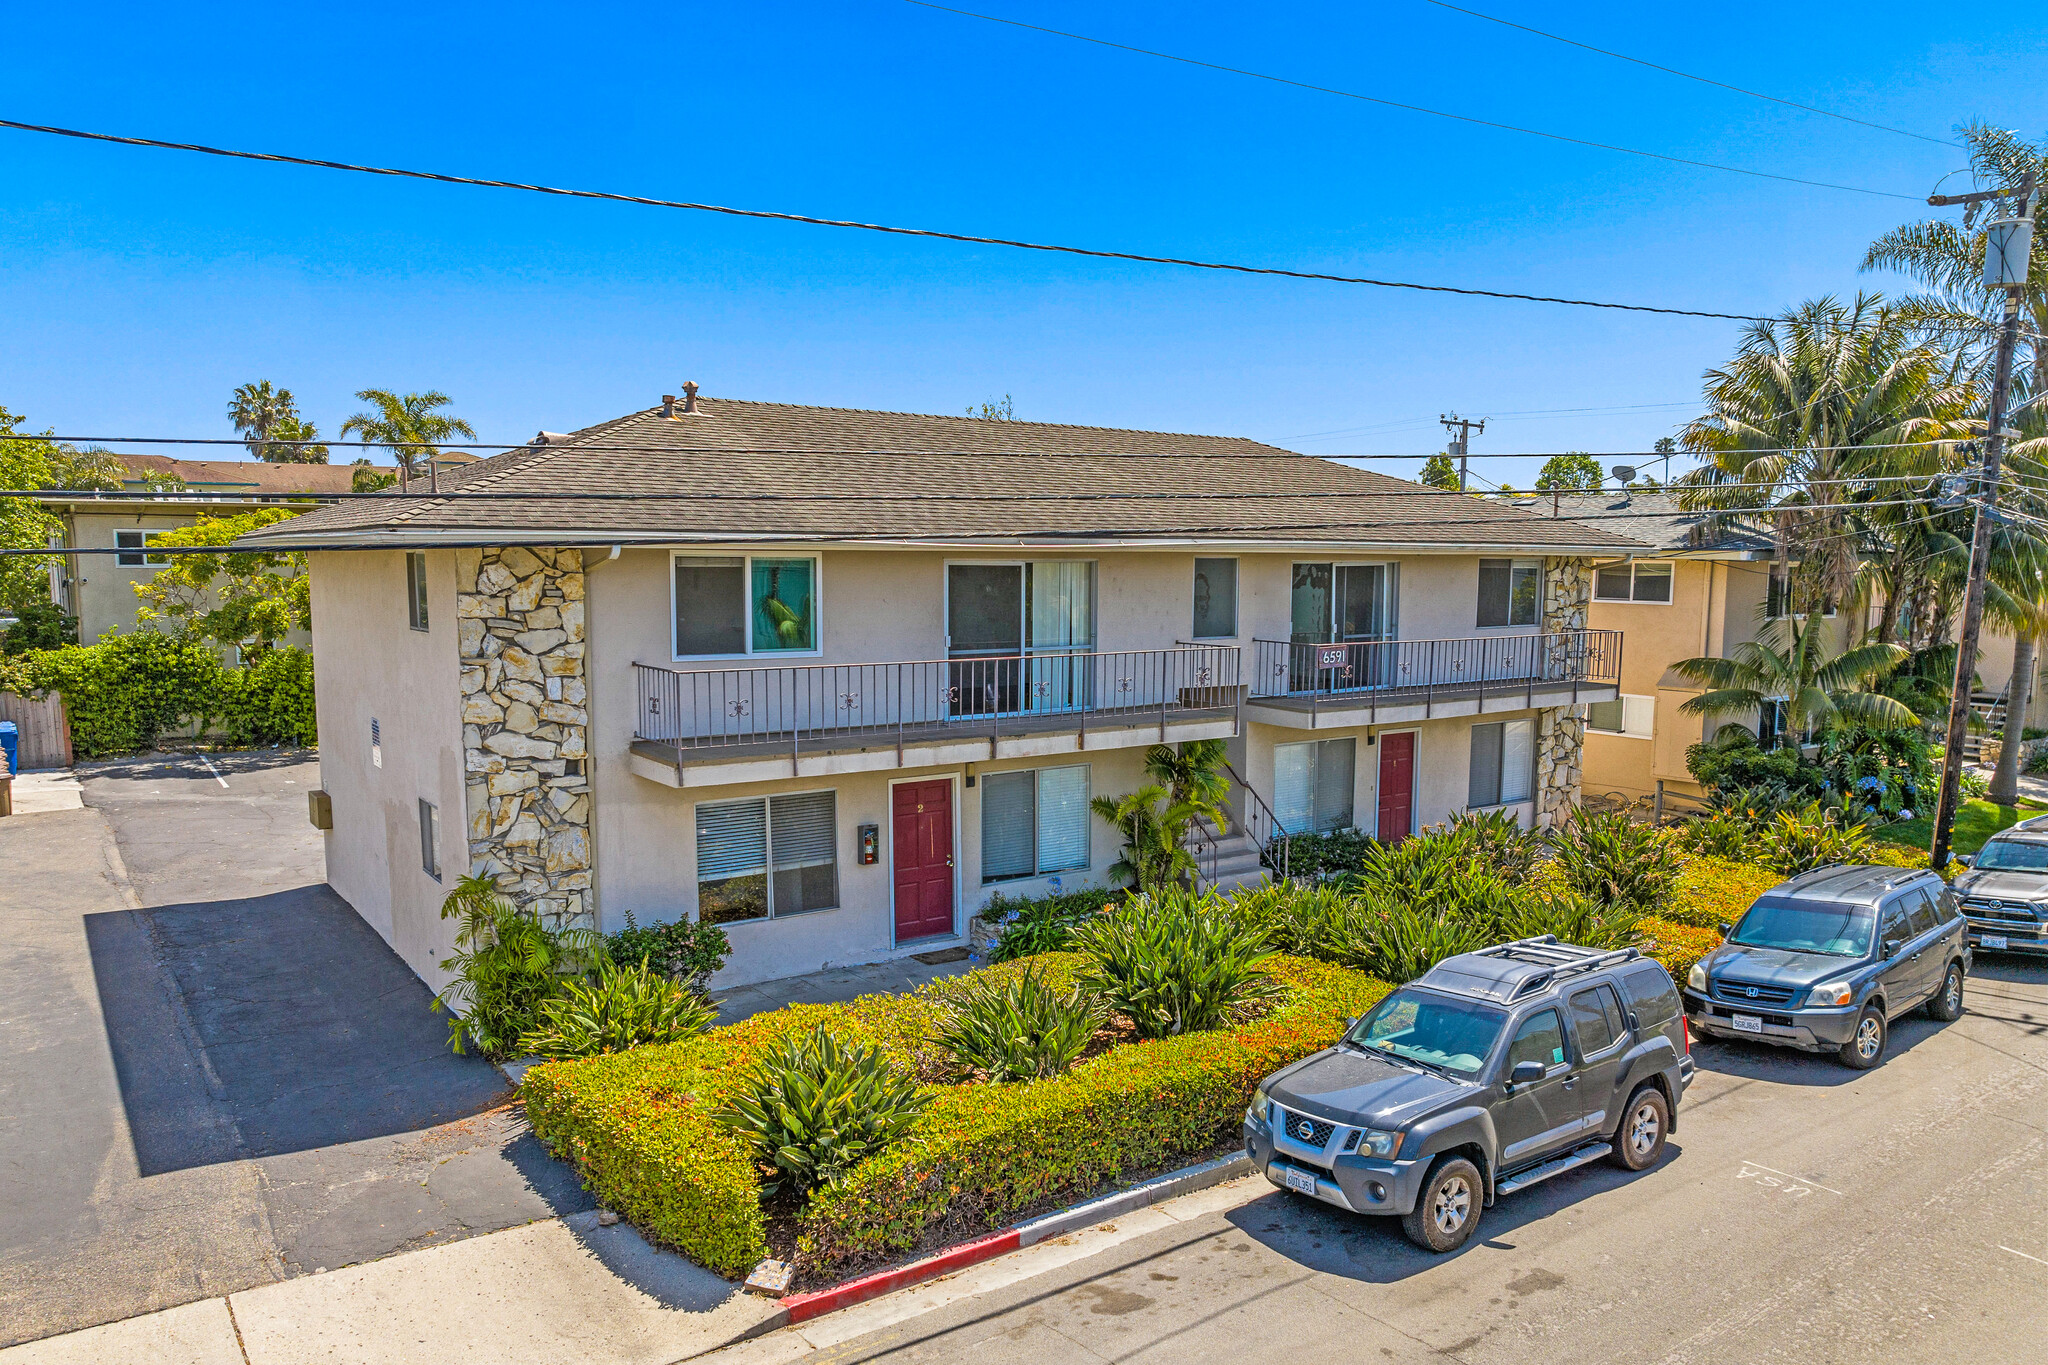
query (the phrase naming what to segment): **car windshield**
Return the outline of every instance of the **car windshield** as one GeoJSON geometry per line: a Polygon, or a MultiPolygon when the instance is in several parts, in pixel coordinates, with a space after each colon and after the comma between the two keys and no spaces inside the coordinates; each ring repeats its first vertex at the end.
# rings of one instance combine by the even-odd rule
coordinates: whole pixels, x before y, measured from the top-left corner
{"type": "Polygon", "coordinates": [[[1425,1063],[1461,1075],[1476,1075],[1501,1032],[1506,1016],[1502,1011],[1478,1004],[1405,988],[1394,992],[1356,1025],[1346,1037],[1352,1044],[1425,1063]]]}
{"type": "Polygon", "coordinates": [[[1848,957],[1862,957],[1870,950],[1875,918],[1869,906],[1818,901],[1764,898],[1755,903],[1729,937],[1729,944],[1848,957]]]}
{"type": "Polygon", "coordinates": [[[1978,869],[2038,872],[2048,872],[2048,843],[2025,841],[2014,839],[1994,839],[1984,844],[1973,865],[1978,869]]]}

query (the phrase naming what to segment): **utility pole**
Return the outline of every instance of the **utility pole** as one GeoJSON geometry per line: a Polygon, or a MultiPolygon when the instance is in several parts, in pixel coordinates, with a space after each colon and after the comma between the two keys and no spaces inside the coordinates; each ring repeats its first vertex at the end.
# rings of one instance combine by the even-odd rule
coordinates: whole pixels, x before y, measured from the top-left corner
{"type": "Polygon", "coordinates": [[[1476,429],[1483,434],[1485,427],[1485,418],[1476,421],[1462,418],[1454,412],[1440,417],[1440,422],[1448,432],[1455,430],[1451,438],[1449,452],[1457,457],[1459,474],[1459,492],[1467,492],[1467,462],[1471,432],[1476,429]]]}
{"type": "Polygon", "coordinates": [[[1978,649],[1991,538],[1997,526],[1996,502],[2013,360],[2018,337],[2021,293],[2026,284],[2031,241],[2035,173],[2029,170],[2017,191],[1990,191],[1954,196],[1929,196],[1930,205],[1976,204],[1999,199],[2018,198],[2014,217],[1987,224],[1984,285],[2006,291],[1988,410],[1980,491],[1974,520],[1969,572],[1949,718],[1943,770],[1932,834],[1929,865],[1940,873],[1950,860],[1952,827],[1958,809],[1962,754],[1968,724],[1971,686],[1978,649]]]}

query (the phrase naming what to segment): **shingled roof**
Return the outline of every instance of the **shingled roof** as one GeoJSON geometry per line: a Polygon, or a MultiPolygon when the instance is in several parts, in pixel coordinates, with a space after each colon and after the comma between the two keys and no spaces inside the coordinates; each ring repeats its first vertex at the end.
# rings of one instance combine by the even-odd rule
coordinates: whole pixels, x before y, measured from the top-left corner
{"type": "Polygon", "coordinates": [[[1588,526],[1624,529],[1631,538],[1648,543],[1663,555],[1752,553],[1772,551],[1774,542],[1769,532],[1732,515],[1682,508],[1676,495],[1664,490],[1626,493],[1619,490],[1607,493],[1541,496],[1529,505],[1541,515],[1556,515],[1588,526]]]}
{"type": "Polygon", "coordinates": [[[788,405],[703,397],[691,412],[649,409],[564,436],[545,434],[526,446],[441,476],[441,493],[467,496],[392,495],[331,506],[245,539],[306,545],[586,544],[785,540],[939,544],[1041,542],[1336,544],[1623,554],[1645,546],[1623,534],[1419,485],[1246,439],[788,405]]]}

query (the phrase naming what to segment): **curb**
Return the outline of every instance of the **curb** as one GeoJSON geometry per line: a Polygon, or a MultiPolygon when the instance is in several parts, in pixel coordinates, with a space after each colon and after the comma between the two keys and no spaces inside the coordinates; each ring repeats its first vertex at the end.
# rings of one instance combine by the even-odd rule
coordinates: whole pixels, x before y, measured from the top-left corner
{"type": "Polygon", "coordinates": [[[744,1334],[751,1337],[810,1320],[967,1267],[1166,1200],[1213,1186],[1251,1171],[1250,1157],[1241,1152],[1169,1173],[1122,1192],[1056,1212],[944,1250],[910,1264],[856,1278],[830,1288],[783,1297],[779,1310],[744,1334]]]}

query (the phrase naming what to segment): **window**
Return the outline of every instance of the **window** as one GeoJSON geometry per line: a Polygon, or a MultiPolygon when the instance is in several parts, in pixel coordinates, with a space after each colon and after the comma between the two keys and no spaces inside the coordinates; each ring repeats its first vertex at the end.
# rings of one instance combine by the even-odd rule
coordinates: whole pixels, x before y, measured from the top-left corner
{"type": "Polygon", "coordinates": [[[1594,703],[1588,705],[1587,728],[1592,731],[1639,739],[1653,738],[1655,706],[1654,697],[1625,694],[1610,702],[1594,703]]]}
{"type": "Polygon", "coordinates": [[[1291,639],[1293,643],[1362,642],[1392,640],[1398,632],[1398,563],[1294,563],[1291,567],[1291,639]]]}
{"type": "Polygon", "coordinates": [[[1606,566],[1596,572],[1594,596],[1596,600],[1667,604],[1672,600],[1673,567],[1668,563],[1633,562],[1606,566]]]}
{"type": "Polygon", "coordinates": [[[1230,558],[1197,558],[1194,563],[1192,639],[1234,638],[1237,633],[1237,584],[1238,560],[1230,558]]]}
{"type": "Polygon", "coordinates": [[[1914,888],[1903,894],[1900,903],[1908,914],[1911,933],[1916,937],[1933,931],[1943,922],[1925,888],[1914,888]]]}
{"type": "Polygon", "coordinates": [[[1789,714],[1785,699],[1767,699],[1760,704],[1757,732],[1760,746],[1767,750],[1779,747],[1788,740],[1789,714]]]}
{"type": "Polygon", "coordinates": [[[699,922],[725,923],[793,915],[836,907],[836,792],[824,791],[698,805],[696,809],[699,922]]]}
{"type": "Polygon", "coordinates": [[[1475,808],[1505,805],[1530,800],[1533,793],[1534,765],[1534,720],[1524,719],[1471,726],[1471,747],[1468,805],[1475,808]]]}
{"type": "Polygon", "coordinates": [[[982,882],[989,883],[1086,868],[1090,865],[1089,767],[1077,766],[987,774],[981,778],[982,882]]]}
{"type": "Polygon", "coordinates": [[[1555,1009],[1544,1009],[1525,1020],[1517,1029],[1511,1042],[1508,1057],[1509,1068],[1526,1061],[1535,1061],[1547,1069],[1565,1063],[1565,1051],[1559,1015],[1555,1009]]]}
{"type": "Polygon", "coordinates": [[[1902,906],[1894,904],[1884,908],[1881,913],[1880,941],[1884,952],[1887,957],[1913,936],[1907,914],[1902,906]]]}
{"type": "Polygon", "coordinates": [[[438,881],[442,877],[438,857],[438,815],[436,806],[423,798],[417,801],[423,871],[438,881]]]}
{"type": "Polygon", "coordinates": [[[673,561],[675,657],[727,657],[766,653],[815,652],[818,648],[818,560],[808,557],[788,558],[676,555],[673,561]]]}
{"type": "Polygon", "coordinates": [[[1655,1029],[1680,1014],[1680,1002],[1675,986],[1667,973],[1660,968],[1646,967],[1629,970],[1619,978],[1630,1007],[1637,1013],[1639,1023],[1646,1029],[1655,1029]]]}
{"type": "Polygon", "coordinates": [[[1536,559],[1480,559],[1479,564],[1478,627],[1528,626],[1538,623],[1542,577],[1541,561],[1536,559]]]}
{"type": "Polygon", "coordinates": [[[1352,828],[1356,741],[1353,737],[1275,746],[1275,817],[1290,834],[1329,832],[1352,828]]]}
{"type": "Polygon", "coordinates": [[[1601,986],[1575,993],[1568,998],[1581,1056],[1595,1056],[1609,1049],[1624,1033],[1619,1003],[1610,987],[1601,986]]]}
{"type": "Polygon", "coordinates": [[[406,555],[407,591],[409,624],[412,630],[425,631],[429,629],[425,553],[421,551],[409,551],[406,555]]]}
{"type": "MultiPolygon", "coordinates": [[[[1788,578],[1774,565],[1768,571],[1769,576],[1765,609],[1765,619],[1782,619],[1790,612],[1802,611],[1804,607],[1788,578]]],[[[1836,614],[1835,603],[1822,600],[1822,614],[1825,619],[1833,619],[1836,614]]]]}
{"type": "Polygon", "coordinates": [[[120,551],[116,556],[117,565],[132,567],[160,567],[169,563],[169,556],[148,554],[144,552],[145,546],[154,544],[161,533],[155,531],[133,530],[116,530],[115,535],[116,547],[120,551]]]}

